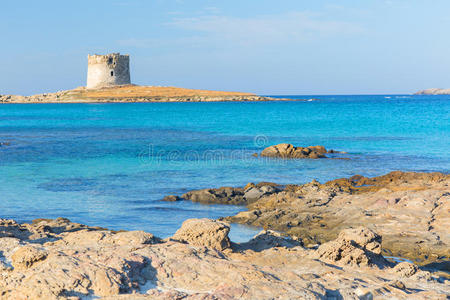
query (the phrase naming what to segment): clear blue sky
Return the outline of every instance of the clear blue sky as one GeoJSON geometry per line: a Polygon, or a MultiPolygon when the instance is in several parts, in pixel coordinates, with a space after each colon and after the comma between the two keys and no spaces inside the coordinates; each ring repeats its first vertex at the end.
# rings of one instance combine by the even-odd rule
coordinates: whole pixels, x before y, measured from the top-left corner
{"type": "Polygon", "coordinates": [[[256,92],[260,94],[354,94],[377,93],[408,93],[431,87],[450,87],[450,0],[344,0],[336,1],[314,0],[223,0],[219,1],[199,0],[89,0],[66,1],[58,0],[15,0],[1,2],[0,27],[0,94],[29,94],[54,91],[85,85],[88,54],[118,52],[131,54],[131,80],[137,84],[256,92]]]}

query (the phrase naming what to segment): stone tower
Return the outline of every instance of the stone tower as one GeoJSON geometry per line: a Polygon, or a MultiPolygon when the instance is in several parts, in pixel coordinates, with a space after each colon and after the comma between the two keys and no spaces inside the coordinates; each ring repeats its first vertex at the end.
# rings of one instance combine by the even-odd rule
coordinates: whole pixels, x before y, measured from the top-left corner
{"type": "Polygon", "coordinates": [[[129,55],[120,55],[120,53],[111,53],[113,54],[101,55],[88,55],[88,63],[87,86],[88,89],[92,89],[130,84],[129,55]]]}

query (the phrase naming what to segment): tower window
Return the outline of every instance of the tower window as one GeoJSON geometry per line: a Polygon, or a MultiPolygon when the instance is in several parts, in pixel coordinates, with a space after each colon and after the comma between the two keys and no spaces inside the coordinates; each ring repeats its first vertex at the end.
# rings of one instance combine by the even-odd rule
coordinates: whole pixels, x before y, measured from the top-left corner
{"type": "Polygon", "coordinates": [[[111,74],[112,77],[114,74],[114,72],[112,70],[110,74],[111,74]]]}
{"type": "Polygon", "coordinates": [[[112,64],[113,62],[113,61],[112,57],[109,57],[108,60],[108,64],[112,64]]]}

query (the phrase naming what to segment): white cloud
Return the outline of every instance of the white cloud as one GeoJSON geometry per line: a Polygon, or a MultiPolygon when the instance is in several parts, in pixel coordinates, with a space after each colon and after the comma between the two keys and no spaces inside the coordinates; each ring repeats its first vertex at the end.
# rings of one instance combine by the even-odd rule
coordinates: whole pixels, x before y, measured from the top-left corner
{"type": "Polygon", "coordinates": [[[346,22],[322,19],[322,15],[302,12],[296,12],[279,15],[271,15],[248,18],[241,18],[222,16],[206,16],[190,18],[176,18],[168,24],[181,29],[200,33],[209,34],[210,36],[241,44],[245,44],[275,42],[293,42],[311,39],[342,35],[350,35],[362,33],[364,30],[358,25],[346,22]]]}
{"type": "Polygon", "coordinates": [[[180,37],[175,39],[142,39],[136,38],[119,41],[123,46],[150,47],[155,44],[171,44],[179,46],[193,46],[219,44],[224,46],[243,47],[252,47],[273,44],[296,44],[312,40],[320,40],[335,37],[342,37],[361,34],[365,31],[360,25],[343,21],[329,20],[322,14],[307,12],[292,12],[278,15],[268,15],[244,18],[214,15],[185,18],[179,17],[173,17],[171,21],[164,25],[181,30],[180,37]]]}

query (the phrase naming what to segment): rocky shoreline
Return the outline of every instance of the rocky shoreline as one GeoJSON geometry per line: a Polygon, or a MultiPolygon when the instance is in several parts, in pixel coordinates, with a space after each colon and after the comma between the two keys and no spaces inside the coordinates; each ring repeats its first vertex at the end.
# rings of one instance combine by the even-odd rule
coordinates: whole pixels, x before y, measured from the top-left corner
{"type": "Polygon", "coordinates": [[[93,90],[81,87],[71,90],[40,94],[30,96],[12,95],[0,95],[0,103],[95,103],[150,102],[208,102],[231,101],[307,101],[305,100],[299,100],[265,97],[247,93],[200,90],[171,87],[161,87],[126,85],[124,86],[112,87],[93,90]]]}
{"type": "Polygon", "coordinates": [[[248,184],[243,188],[228,187],[191,191],[173,200],[188,200],[205,204],[216,203],[222,204],[245,205],[249,209],[234,216],[223,218],[224,221],[245,224],[283,233],[288,236],[301,238],[308,245],[320,244],[335,239],[343,229],[365,226],[383,235],[383,255],[407,258],[421,265],[431,265],[450,272],[449,260],[450,254],[450,236],[447,229],[450,225],[450,175],[439,173],[418,173],[397,171],[383,176],[368,178],[358,175],[348,178],[338,179],[322,184],[316,181],[301,185],[288,185],[284,186],[273,183],[248,184]]]}
{"type": "Polygon", "coordinates": [[[172,237],[162,239],[143,231],[116,231],[74,223],[66,219],[37,219],[30,223],[22,223],[0,218],[0,299],[255,299],[448,299],[450,295],[449,251],[450,237],[447,230],[450,224],[450,175],[439,173],[421,173],[396,171],[383,176],[369,178],[358,175],[330,181],[323,184],[316,181],[300,185],[281,185],[267,182],[251,183],[242,188],[228,187],[190,191],[181,196],[170,195],[164,200],[246,205],[249,210],[219,220],[199,219],[187,219],[172,237]],[[263,231],[246,243],[234,243],[228,236],[231,222],[263,227],[263,231]],[[411,259],[415,263],[394,261],[386,258],[393,256],[411,259]]]}
{"type": "Polygon", "coordinates": [[[39,219],[30,224],[19,224],[11,220],[0,220],[0,299],[222,299],[362,299],[385,298],[408,299],[446,299],[450,294],[449,280],[443,274],[427,271],[409,262],[393,263],[382,257],[382,237],[373,231],[361,226],[344,230],[333,240],[316,247],[304,247],[301,239],[286,238],[276,232],[263,231],[247,243],[236,244],[229,240],[228,235],[230,228],[227,223],[206,219],[192,219],[185,221],[180,229],[170,238],[163,240],[143,231],[115,231],[73,223],[66,219],[60,218],[55,220],[39,219]]]}

